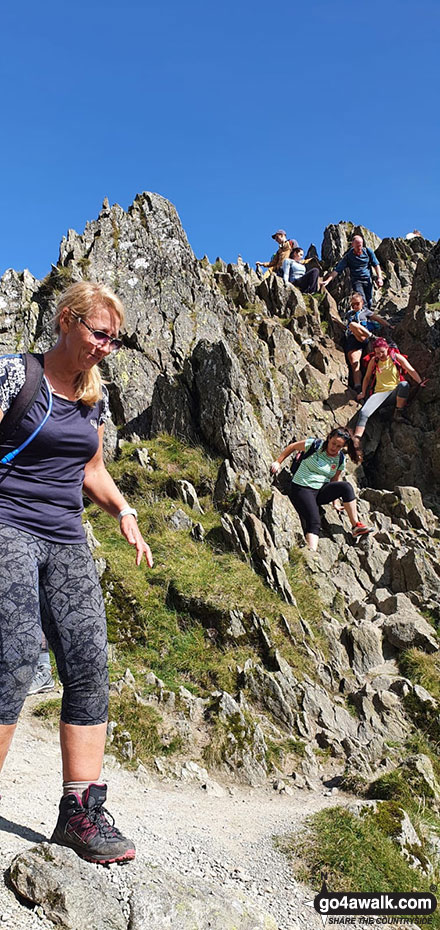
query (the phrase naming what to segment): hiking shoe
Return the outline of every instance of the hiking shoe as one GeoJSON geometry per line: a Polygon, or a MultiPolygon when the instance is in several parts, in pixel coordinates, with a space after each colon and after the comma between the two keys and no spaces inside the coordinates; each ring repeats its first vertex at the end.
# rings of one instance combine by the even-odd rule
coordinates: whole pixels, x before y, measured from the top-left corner
{"type": "Polygon", "coordinates": [[[374,528],[366,525],[360,522],[358,522],[352,529],[352,535],[356,537],[363,536],[367,535],[374,532],[374,528]]]}
{"type": "Polygon", "coordinates": [[[92,783],[84,791],[81,798],[76,792],[61,798],[57,823],[50,842],[71,848],[81,857],[89,861],[103,864],[135,859],[135,847],[133,842],[125,837],[115,828],[113,818],[103,806],[107,793],[107,786],[92,783]]]}
{"type": "Polygon", "coordinates": [[[410,422],[406,413],[405,408],[395,408],[393,415],[393,422],[401,422],[408,423],[410,422]]]}
{"type": "Polygon", "coordinates": [[[47,665],[38,665],[35,671],[34,676],[27,694],[32,695],[45,692],[54,689],[55,683],[52,676],[51,667],[47,665]]]}

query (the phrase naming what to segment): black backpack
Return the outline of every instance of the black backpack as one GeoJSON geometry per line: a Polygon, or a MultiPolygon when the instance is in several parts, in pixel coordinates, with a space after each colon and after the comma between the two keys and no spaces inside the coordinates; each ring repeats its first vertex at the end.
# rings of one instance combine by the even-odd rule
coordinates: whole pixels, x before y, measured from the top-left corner
{"type": "MultiPolygon", "coordinates": [[[[22,357],[25,367],[25,381],[19,392],[13,400],[9,408],[6,412],[0,424],[0,447],[7,437],[10,438],[15,433],[23,419],[32,407],[36,399],[42,383],[44,371],[44,362],[42,354],[24,353],[22,357]]],[[[12,355],[8,357],[18,357],[12,355]]]]}

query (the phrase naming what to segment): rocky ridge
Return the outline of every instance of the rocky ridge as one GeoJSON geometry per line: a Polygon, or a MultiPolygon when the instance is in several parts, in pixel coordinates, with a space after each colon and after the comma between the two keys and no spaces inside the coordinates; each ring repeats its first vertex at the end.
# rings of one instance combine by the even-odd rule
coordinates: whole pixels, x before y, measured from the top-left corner
{"type": "MultiPolygon", "coordinates": [[[[244,261],[233,265],[194,258],[173,206],[155,194],[141,194],[127,212],[105,201],[100,215],[80,235],[71,230],[61,244],[58,263],[42,283],[26,272],[7,271],[0,282],[1,351],[47,347],[55,302],[64,285],[84,277],[104,281],[117,290],[127,310],[124,352],[106,362],[113,418],[121,436],[138,444],[139,468],[148,468],[148,438],[164,431],[190,443],[197,443],[223,460],[210,497],[221,514],[222,545],[252,567],[279,596],[281,617],[284,604],[298,607],[289,571],[292,545],[302,546],[300,523],[284,493],[286,474],[273,486],[269,479],[269,463],[292,436],[319,435],[354,418],[357,408],[347,389],[340,313],[349,297],[349,282],[342,275],[323,298],[306,297],[274,276],[262,280],[244,261]]],[[[258,660],[251,658],[236,667],[235,690],[196,697],[183,687],[178,696],[188,718],[220,722],[225,734],[220,772],[257,785],[272,777],[283,786],[319,787],[322,779],[359,779],[368,784],[403,762],[408,741],[423,716],[430,720],[438,716],[437,698],[402,671],[408,650],[432,656],[438,652],[439,525],[437,520],[440,435],[437,370],[440,353],[440,246],[423,240],[382,240],[363,229],[367,243],[375,248],[387,278],[377,306],[396,325],[395,340],[429,382],[408,407],[408,423],[389,423],[377,416],[369,423],[364,464],[349,475],[359,491],[361,516],[375,525],[375,536],[354,546],[342,517],[327,508],[318,557],[305,556],[304,574],[323,607],[318,638],[298,609],[302,645],[312,662],[314,673],[299,677],[274,642],[269,623],[254,611],[217,613],[207,599],[190,597],[175,584],[167,593],[172,609],[190,616],[208,632],[215,628],[219,644],[257,642],[258,660]],[[284,749],[271,761],[268,742],[285,747],[288,740],[301,741],[302,756],[284,749]]],[[[196,488],[176,486],[170,493],[186,504],[175,532],[192,533],[206,547],[196,488]]],[[[345,252],[349,235],[361,228],[342,222],[325,230],[320,266],[327,271],[345,252]]],[[[173,717],[176,700],[152,670],[148,702],[173,717]]],[[[160,760],[163,777],[177,777],[183,765],[160,760]]],[[[113,686],[132,690],[134,700],[143,700],[129,674],[113,686]]],[[[108,456],[119,453],[116,428],[108,439],[108,456]]],[[[295,637],[284,618],[284,636],[294,644],[295,637]]]]}

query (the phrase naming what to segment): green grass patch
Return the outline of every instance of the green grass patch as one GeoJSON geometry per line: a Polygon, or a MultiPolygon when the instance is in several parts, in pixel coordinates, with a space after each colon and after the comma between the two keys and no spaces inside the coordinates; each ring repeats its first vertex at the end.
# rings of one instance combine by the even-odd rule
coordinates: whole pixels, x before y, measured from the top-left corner
{"type": "Polygon", "coordinates": [[[130,767],[137,766],[138,762],[147,763],[156,755],[171,756],[182,749],[182,738],[172,729],[166,728],[158,711],[153,706],[141,704],[137,701],[133,692],[130,688],[123,688],[120,695],[110,697],[109,720],[116,721],[117,725],[113,732],[113,740],[110,746],[112,752],[130,767]],[[127,747],[128,739],[131,744],[130,751],[131,759],[127,754],[127,747]]]}
{"type": "MultiPolygon", "coordinates": [[[[217,462],[207,459],[202,449],[186,447],[177,439],[163,436],[145,445],[154,464],[152,472],[142,468],[133,458],[134,446],[124,445],[121,458],[109,466],[114,478],[137,508],[141,527],[152,548],[155,564],[152,570],[135,567],[133,553],[119,533],[114,521],[93,505],[88,506],[87,515],[101,544],[99,555],[107,559],[108,569],[103,578],[109,628],[109,641],[123,648],[123,662],[150,668],[174,691],[181,683],[203,694],[214,688],[236,689],[236,666],[250,658],[259,660],[257,644],[230,645],[213,641],[201,622],[167,605],[167,593],[171,582],[183,597],[198,599],[219,613],[237,609],[249,620],[252,611],[265,618],[274,647],[279,648],[298,676],[313,673],[313,665],[302,643],[303,637],[298,620],[298,610],[284,603],[245,562],[233,553],[224,551],[220,514],[214,509],[209,495],[201,499],[206,512],[202,515],[196,514],[183,504],[165,496],[170,476],[187,479],[200,488],[213,487],[218,466],[217,462]],[[207,540],[201,544],[194,541],[188,531],[177,531],[170,526],[169,519],[178,505],[193,519],[203,523],[207,540]],[[282,613],[287,619],[298,645],[288,637],[281,620],[282,613]]],[[[293,576],[291,580],[300,611],[309,622],[318,622],[317,599],[303,578],[293,576]]]]}
{"type": "MultiPolygon", "coordinates": [[[[394,840],[399,831],[400,816],[397,805],[381,805],[377,812],[369,810],[360,818],[341,807],[322,810],[308,819],[305,831],[298,836],[279,840],[279,844],[291,858],[298,879],[309,882],[317,891],[321,886],[321,871],[328,873],[327,883],[330,889],[335,891],[378,892],[394,892],[398,889],[428,891],[436,877],[411,867],[404,858],[394,840]]],[[[440,924],[440,915],[434,914],[431,926],[438,928],[440,924]]]]}
{"type": "Polygon", "coordinates": [[[278,740],[266,739],[267,751],[266,758],[269,768],[279,767],[285,763],[287,758],[292,757],[297,760],[304,758],[305,752],[305,742],[299,739],[289,738],[282,740],[278,740]]]}
{"type": "MultiPolygon", "coordinates": [[[[186,445],[176,438],[164,435],[140,444],[149,454],[149,468],[142,467],[137,457],[138,444],[125,443],[117,460],[109,465],[109,470],[130,503],[138,509],[140,527],[153,552],[154,568],[148,569],[145,562],[137,569],[133,550],[122,537],[114,520],[90,502],[85,511],[101,546],[96,555],[106,560],[107,568],[102,579],[108,622],[109,641],[113,645],[110,675],[112,681],[121,678],[128,666],[135,677],[137,691],[144,697],[148,692],[144,680],[146,670],[152,670],[164,683],[165,688],[175,692],[182,685],[198,696],[206,697],[217,688],[234,694],[238,686],[237,666],[242,668],[248,658],[256,663],[266,660],[267,649],[252,620],[253,612],[264,620],[264,627],[272,645],[290,665],[295,676],[301,680],[305,674],[316,678],[316,662],[308,652],[299,620],[299,612],[311,626],[314,637],[313,646],[325,656],[328,651],[327,641],[321,630],[321,604],[307,578],[303,556],[293,550],[286,571],[299,607],[290,606],[259,577],[246,561],[228,551],[223,538],[220,513],[214,508],[211,500],[220,461],[210,458],[202,448],[186,445]],[[196,489],[205,513],[197,514],[178,499],[171,499],[172,483],[180,479],[190,480],[196,489]],[[170,524],[170,517],[178,506],[195,522],[201,522],[205,532],[205,542],[195,542],[188,530],[175,530],[170,524]],[[246,638],[235,640],[227,635],[230,610],[239,611],[248,634],[246,638]],[[291,636],[282,618],[287,621],[291,636]]],[[[131,731],[124,715],[129,713],[128,702],[121,702],[119,711],[125,728],[131,731]]],[[[152,717],[150,708],[142,725],[149,731],[152,717]]],[[[279,751],[295,753],[294,740],[279,751]]],[[[135,752],[141,759],[147,751],[141,747],[135,752]]]]}
{"type": "Polygon", "coordinates": [[[417,648],[412,648],[400,654],[399,661],[399,669],[405,677],[409,678],[414,684],[418,684],[425,688],[432,696],[435,700],[440,701],[440,656],[436,653],[429,654],[417,648]]]}

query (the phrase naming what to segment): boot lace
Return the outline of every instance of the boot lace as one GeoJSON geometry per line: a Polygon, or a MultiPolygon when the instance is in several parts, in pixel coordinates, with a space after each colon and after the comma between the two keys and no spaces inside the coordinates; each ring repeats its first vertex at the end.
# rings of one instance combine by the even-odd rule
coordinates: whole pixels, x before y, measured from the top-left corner
{"type": "Polygon", "coordinates": [[[100,835],[106,838],[113,837],[117,837],[121,836],[120,831],[114,826],[115,822],[113,816],[101,805],[94,807],[87,811],[87,815],[89,820],[97,829],[100,835]]]}

